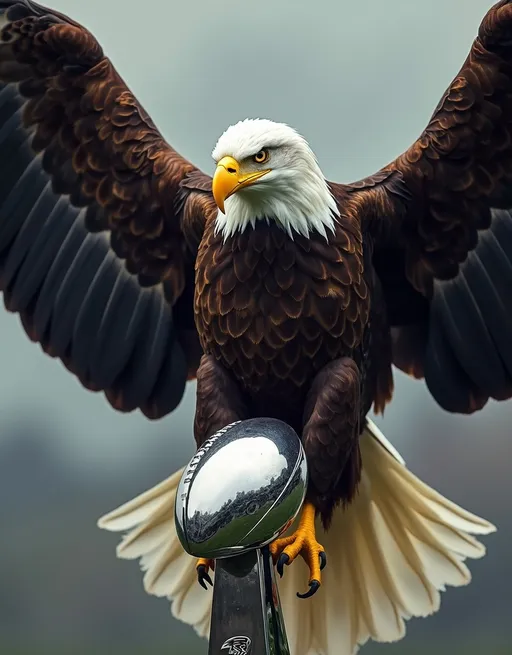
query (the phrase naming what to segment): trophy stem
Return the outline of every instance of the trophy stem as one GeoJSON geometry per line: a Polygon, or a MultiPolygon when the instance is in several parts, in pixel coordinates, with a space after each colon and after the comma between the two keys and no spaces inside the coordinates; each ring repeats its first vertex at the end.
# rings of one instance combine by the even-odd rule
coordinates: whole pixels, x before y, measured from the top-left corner
{"type": "Polygon", "coordinates": [[[208,655],[286,655],[290,654],[272,560],[268,547],[238,556],[216,560],[211,625],[208,655]]]}

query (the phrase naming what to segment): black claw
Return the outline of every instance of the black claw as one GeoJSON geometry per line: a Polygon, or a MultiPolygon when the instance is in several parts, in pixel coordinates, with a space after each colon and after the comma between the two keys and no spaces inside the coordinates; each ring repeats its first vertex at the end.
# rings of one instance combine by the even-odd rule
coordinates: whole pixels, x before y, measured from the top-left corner
{"type": "Polygon", "coordinates": [[[312,580],[309,584],[310,590],[304,594],[301,594],[297,592],[297,597],[303,599],[309,598],[315,594],[321,586],[319,581],[315,580],[312,580]]]}
{"type": "Polygon", "coordinates": [[[324,552],[320,552],[319,556],[320,558],[320,570],[323,570],[327,564],[327,560],[326,553],[324,552]]]}
{"type": "Polygon", "coordinates": [[[290,558],[288,554],[282,553],[279,558],[276,567],[280,577],[282,578],[283,576],[284,570],[284,566],[289,563],[290,558]]]}
{"type": "Polygon", "coordinates": [[[206,565],[201,565],[196,568],[199,585],[200,584],[205,590],[209,590],[206,584],[207,581],[213,588],[213,583],[207,569],[206,565]]]}

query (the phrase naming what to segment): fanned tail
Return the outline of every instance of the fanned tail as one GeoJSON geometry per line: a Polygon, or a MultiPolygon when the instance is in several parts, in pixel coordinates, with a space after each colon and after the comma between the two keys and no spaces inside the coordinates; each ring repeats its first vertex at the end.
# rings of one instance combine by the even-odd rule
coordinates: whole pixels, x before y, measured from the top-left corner
{"type": "Polygon", "coordinates": [[[177,619],[193,626],[201,638],[209,635],[211,604],[211,593],[207,593],[198,585],[195,568],[196,560],[184,551],[178,539],[175,528],[174,509],[177,489],[183,470],[183,468],[164,481],[103,517],[98,522],[99,527],[110,531],[126,533],[116,550],[117,556],[122,559],[140,559],[140,566],[144,572],[143,583],[145,591],[149,594],[170,599],[172,613],[177,619]]]}
{"type": "MultiPolygon", "coordinates": [[[[369,639],[385,642],[397,641],[405,635],[405,619],[430,615],[440,608],[440,593],[447,586],[461,586],[470,583],[471,575],[464,561],[482,557],[486,548],[471,535],[483,535],[496,531],[493,525],[456,505],[428,486],[411,473],[398,453],[371,421],[368,420],[360,441],[363,466],[362,480],[357,496],[348,508],[335,510],[330,530],[326,533],[318,520],[318,538],[329,556],[321,590],[312,599],[302,600],[295,597],[308,574],[305,564],[300,559],[287,569],[279,587],[292,655],[352,655],[369,639]]],[[[183,551],[177,537],[174,524],[174,505],[176,490],[182,471],[178,471],[169,479],[100,519],[99,526],[107,530],[128,532],[116,550],[119,558],[140,559],[147,593],[170,598],[173,616],[193,626],[200,636],[208,636],[212,594],[203,590],[196,582],[195,560],[183,551]]]]}

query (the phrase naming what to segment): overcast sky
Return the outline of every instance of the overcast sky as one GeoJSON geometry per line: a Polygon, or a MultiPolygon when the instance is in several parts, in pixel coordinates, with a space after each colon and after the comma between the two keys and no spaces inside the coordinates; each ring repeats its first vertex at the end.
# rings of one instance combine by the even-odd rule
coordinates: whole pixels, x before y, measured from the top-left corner
{"type": "MultiPolygon", "coordinates": [[[[328,179],[348,182],[373,172],[404,150],[421,132],[444,91],[464,60],[483,16],[492,3],[488,0],[318,0],[302,3],[295,0],[260,0],[256,2],[147,0],[137,3],[127,0],[45,0],[49,4],[78,20],[95,34],[117,68],[172,145],[204,170],[212,172],[211,152],[216,140],[228,125],[246,117],[265,117],[290,123],[309,140],[328,179]]],[[[154,424],[139,415],[121,416],[115,413],[101,396],[85,391],[58,361],[51,360],[26,338],[16,317],[1,309],[0,314],[0,353],[2,364],[0,378],[0,432],[15,411],[32,412],[52,418],[59,427],[54,438],[62,439],[62,446],[99,465],[119,456],[138,457],[149,434],[167,430],[189,453],[194,395],[193,386],[174,416],[154,424]]],[[[383,423],[391,422],[400,434],[418,403],[432,409],[433,421],[442,419],[422,384],[399,377],[396,398],[383,423]]],[[[512,413],[504,404],[475,419],[483,422],[486,416],[503,420],[512,413]]],[[[399,445],[402,438],[399,434],[392,440],[399,445]]]]}

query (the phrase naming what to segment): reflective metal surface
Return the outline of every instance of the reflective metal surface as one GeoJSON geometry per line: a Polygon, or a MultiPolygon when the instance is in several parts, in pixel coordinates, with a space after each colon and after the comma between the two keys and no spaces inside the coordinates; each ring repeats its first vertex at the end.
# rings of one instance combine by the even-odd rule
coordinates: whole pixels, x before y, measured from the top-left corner
{"type": "Polygon", "coordinates": [[[222,429],[204,444],[186,468],[178,487],[175,509],[176,529],[184,549],[192,556],[216,559],[209,650],[209,655],[290,655],[273,567],[268,545],[288,528],[301,508],[307,488],[307,468],[305,454],[298,436],[290,426],[278,420],[259,418],[235,423],[222,429]]]}
{"type": "Polygon", "coordinates": [[[251,551],[247,554],[221,560],[216,563],[212,618],[208,655],[291,655],[285,632],[277,586],[270,554],[267,546],[262,550],[251,551]]]}
{"type": "Polygon", "coordinates": [[[295,431],[284,422],[266,418],[259,418],[239,422],[226,427],[210,438],[196,454],[186,469],[178,487],[175,511],[177,533],[184,548],[192,556],[216,559],[233,556],[249,550],[263,547],[281,535],[289,526],[302,506],[307,486],[307,465],[302,445],[295,431]]]}

